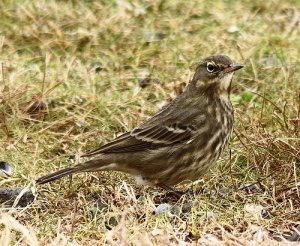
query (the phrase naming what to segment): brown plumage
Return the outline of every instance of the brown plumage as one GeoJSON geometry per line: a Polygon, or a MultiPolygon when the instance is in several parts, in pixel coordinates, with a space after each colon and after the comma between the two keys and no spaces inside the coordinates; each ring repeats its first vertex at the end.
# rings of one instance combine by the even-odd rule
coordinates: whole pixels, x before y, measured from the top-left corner
{"type": "Polygon", "coordinates": [[[233,124],[233,109],[229,97],[232,77],[235,70],[242,68],[244,66],[234,64],[228,56],[218,55],[206,58],[198,64],[193,78],[188,85],[185,91],[151,118],[139,126],[97,149],[82,155],[86,157],[92,157],[92,159],[74,166],[63,169],[37,179],[38,184],[46,183],[74,173],[96,171],[107,171],[111,170],[124,172],[136,176],[141,183],[155,184],[164,187],[174,185],[185,180],[195,181],[205,174],[215,163],[223,151],[230,138],[233,124]]]}

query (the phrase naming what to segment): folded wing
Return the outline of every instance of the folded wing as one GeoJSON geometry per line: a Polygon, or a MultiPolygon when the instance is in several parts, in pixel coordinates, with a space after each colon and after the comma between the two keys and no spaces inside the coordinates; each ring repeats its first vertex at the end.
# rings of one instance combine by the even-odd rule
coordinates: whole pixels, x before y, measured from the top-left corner
{"type": "Polygon", "coordinates": [[[178,123],[173,123],[173,124],[162,126],[157,125],[153,126],[137,128],[118,137],[114,140],[106,144],[99,148],[85,154],[82,156],[89,156],[96,155],[102,153],[120,153],[141,151],[160,148],[165,146],[172,145],[183,142],[187,142],[192,140],[193,132],[197,129],[192,125],[182,125],[178,123]]]}

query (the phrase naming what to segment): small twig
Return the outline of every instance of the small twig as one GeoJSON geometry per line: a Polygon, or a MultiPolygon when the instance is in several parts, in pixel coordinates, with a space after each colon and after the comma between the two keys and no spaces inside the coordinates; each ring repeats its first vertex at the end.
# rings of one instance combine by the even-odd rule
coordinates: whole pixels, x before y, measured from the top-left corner
{"type": "Polygon", "coordinates": [[[46,73],[47,65],[46,58],[45,56],[44,68],[42,82],[42,87],[41,91],[40,100],[42,100],[44,93],[45,85],[46,73]]]}
{"type": "Polygon", "coordinates": [[[236,46],[240,56],[241,57],[244,62],[245,60],[245,58],[242,52],[241,48],[239,44],[236,45],[236,46]]]}
{"type": "Polygon", "coordinates": [[[263,100],[261,110],[259,123],[260,122],[262,121],[263,113],[265,107],[265,103],[266,99],[265,100],[266,97],[265,96],[266,90],[264,86],[263,96],[263,100]]]}
{"type": "Polygon", "coordinates": [[[75,205],[74,212],[72,217],[71,228],[71,235],[73,235],[75,226],[76,219],[76,215],[78,210],[78,203],[75,199],[75,205]]]}
{"type": "Polygon", "coordinates": [[[256,81],[258,81],[258,77],[257,72],[256,70],[252,59],[250,59],[250,61],[252,68],[255,80],[256,81]]]}
{"type": "Polygon", "coordinates": [[[253,91],[251,92],[261,97],[265,100],[272,104],[280,113],[282,113],[282,109],[281,109],[272,101],[266,97],[256,92],[253,91]]]}
{"type": "Polygon", "coordinates": [[[235,184],[232,174],[232,151],[230,147],[229,151],[229,155],[230,169],[230,178],[232,182],[232,184],[235,190],[236,193],[238,189],[238,187],[236,186],[236,182],[235,184]]]}
{"type": "Polygon", "coordinates": [[[248,146],[249,144],[244,143],[236,129],[234,127],[233,131],[237,137],[238,139],[247,150],[248,150],[248,146]]]}
{"type": "Polygon", "coordinates": [[[283,108],[283,113],[282,111],[283,118],[285,125],[285,126],[288,131],[289,127],[288,124],[286,118],[287,120],[286,114],[286,110],[287,102],[285,101],[283,108]]]}
{"type": "Polygon", "coordinates": [[[5,86],[5,82],[4,69],[4,64],[2,61],[1,66],[2,80],[4,86],[5,86]]]}

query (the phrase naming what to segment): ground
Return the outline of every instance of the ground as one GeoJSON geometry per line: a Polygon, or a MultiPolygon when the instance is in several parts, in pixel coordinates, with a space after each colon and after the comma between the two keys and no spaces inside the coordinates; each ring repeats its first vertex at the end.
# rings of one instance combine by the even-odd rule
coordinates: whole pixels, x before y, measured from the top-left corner
{"type": "Polygon", "coordinates": [[[96,245],[100,244],[121,245],[284,245],[294,239],[284,235],[294,233],[300,222],[300,74],[299,66],[300,36],[300,1],[230,1],[173,1],[169,0],[133,1],[65,1],[43,0],[37,1],[5,0],[0,2],[0,60],[1,64],[0,91],[0,160],[12,166],[14,171],[10,177],[0,177],[1,188],[33,187],[36,196],[35,201],[25,207],[2,205],[0,215],[0,245],[96,245]],[[205,57],[214,54],[225,54],[246,66],[234,76],[231,98],[235,109],[235,123],[231,143],[215,168],[194,184],[178,185],[176,189],[189,191],[177,202],[172,201],[166,192],[158,188],[138,187],[132,178],[120,173],[95,173],[74,175],[48,185],[34,186],[35,178],[78,161],[70,156],[96,147],[139,124],[182,91],[192,75],[195,64],[205,57]],[[166,211],[161,208],[170,206],[166,211]]]}

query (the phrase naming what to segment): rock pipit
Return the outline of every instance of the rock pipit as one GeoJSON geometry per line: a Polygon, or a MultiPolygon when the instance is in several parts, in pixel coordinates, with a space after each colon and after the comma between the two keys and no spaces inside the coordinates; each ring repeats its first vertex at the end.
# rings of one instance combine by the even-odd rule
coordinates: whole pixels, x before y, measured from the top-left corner
{"type": "Polygon", "coordinates": [[[141,184],[153,184],[165,188],[186,180],[195,181],[205,174],[216,162],[222,153],[230,138],[233,125],[233,108],[229,97],[232,78],[235,71],[242,68],[242,65],[234,64],[229,57],[221,55],[208,57],[198,64],[193,77],[183,93],[163,108],[151,118],[131,131],[127,132],[97,149],[86,153],[83,157],[91,157],[91,159],[71,167],[66,168],[47,175],[36,180],[37,184],[43,184],[73,173],[97,171],[121,171],[135,176],[141,184]]]}

